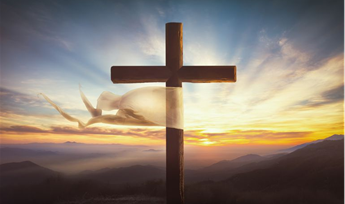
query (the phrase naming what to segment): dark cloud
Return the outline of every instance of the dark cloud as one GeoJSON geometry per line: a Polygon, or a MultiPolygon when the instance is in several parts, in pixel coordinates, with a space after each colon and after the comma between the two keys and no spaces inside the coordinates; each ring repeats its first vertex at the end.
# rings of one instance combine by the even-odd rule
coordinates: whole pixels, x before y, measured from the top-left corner
{"type": "Polygon", "coordinates": [[[3,132],[8,132],[25,133],[47,133],[47,131],[45,130],[43,130],[39,128],[31,126],[11,126],[9,127],[4,127],[0,128],[0,131],[3,132]]]}
{"type": "Polygon", "coordinates": [[[344,86],[343,84],[333,89],[326,91],[322,93],[323,98],[327,100],[327,102],[333,103],[341,101],[345,100],[344,99],[344,86]]]}
{"type": "Polygon", "coordinates": [[[308,101],[304,101],[299,105],[303,105],[309,107],[316,107],[330,104],[344,101],[344,86],[343,84],[339,86],[321,93],[322,100],[320,101],[312,101],[306,100],[308,101]]]}

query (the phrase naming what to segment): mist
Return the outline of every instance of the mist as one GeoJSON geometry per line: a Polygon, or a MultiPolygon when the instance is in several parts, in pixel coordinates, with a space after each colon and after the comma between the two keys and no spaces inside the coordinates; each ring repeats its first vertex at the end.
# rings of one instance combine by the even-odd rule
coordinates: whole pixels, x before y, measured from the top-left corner
{"type": "MultiPolygon", "coordinates": [[[[105,168],[113,168],[126,167],[136,165],[151,165],[165,169],[165,145],[157,145],[153,146],[141,145],[103,144],[87,144],[68,141],[64,143],[40,143],[18,144],[2,144],[0,150],[0,164],[11,162],[30,161],[54,170],[67,174],[77,174],[81,172],[90,170],[94,171],[105,168]]],[[[255,154],[264,155],[275,154],[278,150],[286,148],[287,146],[240,145],[226,146],[205,146],[185,145],[185,168],[193,170],[202,168],[222,160],[230,160],[248,154],[255,154]]]]}

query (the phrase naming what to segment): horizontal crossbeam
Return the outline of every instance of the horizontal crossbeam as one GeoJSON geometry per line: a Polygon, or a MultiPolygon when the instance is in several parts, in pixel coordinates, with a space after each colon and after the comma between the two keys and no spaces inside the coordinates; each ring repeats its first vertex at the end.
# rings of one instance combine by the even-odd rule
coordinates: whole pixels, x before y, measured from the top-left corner
{"type": "Polygon", "coordinates": [[[153,82],[166,82],[171,75],[171,71],[165,66],[112,66],[111,69],[111,79],[113,83],[132,83],[153,82]]]}
{"type": "Polygon", "coordinates": [[[236,82],[236,66],[183,66],[182,68],[178,70],[178,74],[179,78],[182,82],[203,83],[209,83],[230,82],[236,82]]]}
{"type": "MultiPolygon", "coordinates": [[[[111,69],[111,79],[113,83],[132,83],[155,82],[166,82],[173,74],[169,68],[165,66],[113,66],[111,69]]],[[[202,83],[211,83],[232,82],[236,82],[236,66],[184,66],[178,70],[177,73],[178,78],[183,82],[202,83]]]]}

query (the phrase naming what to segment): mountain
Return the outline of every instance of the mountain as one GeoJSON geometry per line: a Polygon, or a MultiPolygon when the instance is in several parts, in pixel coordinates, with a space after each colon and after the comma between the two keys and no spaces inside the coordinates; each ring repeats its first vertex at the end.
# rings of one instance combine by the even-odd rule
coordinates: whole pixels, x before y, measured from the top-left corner
{"type": "Polygon", "coordinates": [[[73,141],[67,141],[64,143],[62,144],[68,144],[77,145],[81,145],[84,143],[80,143],[73,141]]]}
{"type": "Polygon", "coordinates": [[[270,167],[262,169],[257,169],[249,172],[237,174],[225,181],[229,186],[241,191],[267,191],[274,192],[282,190],[286,191],[289,189],[296,191],[306,189],[321,193],[331,193],[340,199],[344,199],[344,140],[324,140],[324,141],[309,145],[277,159],[274,162],[270,167]]]}
{"type": "Polygon", "coordinates": [[[123,183],[140,183],[144,182],[148,180],[157,179],[165,179],[165,170],[160,169],[160,168],[148,165],[147,166],[139,165],[134,166],[117,168],[107,168],[95,171],[91,171],[83,172],[78,176],[80,177],[98,181],[106,183],[118,184],[123,183]]]}
{"type": "Polygon", "coordinates": [[[189,184],[190,183],[195,183],[207,180],[210,181],[210,180],[215,181],[220,181],[228,178],[236,174],[241,173],[248,172],[253,170],[262,168],[266,168],[270,166],[279,158],[287,154],[285,153],[281,153],[277,154],[273,154],[264,156],[253,154],[245,155],[237,158],[233,160],[224,160],[199,170],[191,170],[185,169],[185,183],[189,184]]]}
{"type": "Polygon", "coordinates": [[[295,146],[291,148],[280,150],[280,152],[287,152],[289,153],[307,146],[311,144],[313,144],[325,141],[326,140],[340,140],[344,139],[344,135],[339,135],[335,134],[327,138],[319,140],[316,140],[311,142],[305,143],[295,146]]]}
{"type": "Polygon", "coordinates": [[[344,139],[344,135],[339,135],[335,134],[331,136],[323,140],[343,140],[344,139]]]}
{"type": "Polygon", "coordinates": [[[217,171],[228,170],[236,168],[244,165],[247,164],[255,162],[258,162],[264,159],[265,158],[261,156],[256,154],[247,154],[249,155],[242,156],[237,158],[233,160],[223,160],[221,161],[204,168],[200,171],[206,172],[217,171]]]}
{"type": "Polygon", "coordinates": [[[22,162],[17,162],[2,164],[0,166],[0,181],[1,181],[0,185],[2,186],[12,184],[28,184],[39,183],[43,181],[48,178],[53,177],[60,175],[59,173],[43,167],[36,164],[30,161],[24,161],[22,162]]]}
{"type": "MultiPolygon", "coordinates": [[[[185,177],[186,183],[192,183],[199,182],[204,180],[208,180],[219,181],[226,179],[238,174],[249,172],[260,169],[266,169],[278,164],[282,158],[285,158],[285,156],[290,155],[286,152],[275,154],[270,155],[262,156],[252,154],[243,156],[230,161],[226,160],[221,161],[212,165],[199,170],[185,170],[185,177]]],[[[340,141],[339,139],[343,138],[343,135],[334,135],[327,138],[322,141],[318,141],[313,144],[320,143],[324,141],[340,141]]],[[[305,146],[299,146],[299,150],[307,147],[313,143],[309,143],[307,144],[302,144],[305,146]]]]}

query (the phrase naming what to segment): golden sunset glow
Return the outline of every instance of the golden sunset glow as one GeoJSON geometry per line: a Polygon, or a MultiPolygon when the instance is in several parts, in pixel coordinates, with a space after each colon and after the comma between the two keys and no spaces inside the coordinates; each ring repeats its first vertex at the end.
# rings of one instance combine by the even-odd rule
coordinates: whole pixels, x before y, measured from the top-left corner
{"type": "MultiPolygon", "coordinates": [[[[185,140],[186,145],[214,147],[234,145],[293,145],[325,138],[335,134],[344,134],[344,101],[343,97],[344,77],[344,53],[337,43],[322,44],[323,40],[318,40],[318,50],[312,46],[317,42],[308,40],[314,32],[308,31],[306,26],[290,25],[278,31],[270,28],[277,25],[261,26],[252,31],[233,25],[225,19],[214,19],[202,26],[196,22],[203,16],[191,17],[182,11],[181,18],[184,22],[184,65],[237,65],[237,83],[183,83],[185,140]],[[288,31],[296,26],[296,34],[290,35],[288,31]],[[224,28],[223,21],[230,25],[224,28]]],[[[12,44],[11,36],[3,37],[6,46],[14,50],[13,52],[30,62],[18,65],[17,58],[7,57],[2,66],[0,130],[1,144],[45,142],[61,143],[67,141],[102,144],[115,143],[127,145],[165,145],[165,127],[137,127],[96,124],[84,129],[78,129],[78,125],[65,119],[38,94],[44,93],[68,113],[86,122],[91,118],[80,98],[78,87],[79,82],[83,91],[95,107],[99,96],[104,90],[120,95],[134,89],[147,86],[164,86],[164,83],[122,84],[113,84],[110,80],[110,67],[114,65],[165,65],[165,34],[164,25],[167,19],[162,16],[166,11],[162,10],[159,14],[154,12],[137,22],[138,31],[131,27],[132,23],[126,18],[116,25],[122,25],[121,29],[114,29],[114,22],[106,18],[94,25],[106,25],[98,30],[90,27],[90,32],[82,31],[67,23],[66,27],[54,28],[49,24],[34,32],[20,21],[23,30],[27,29],[28,47],[34,47],[45,55],[41,56],[16,44],[12,44]],[[60,35],[46,35],[56,29],[60,35]],[[104,35],[97,42],[93,40],[104,35]],[[54,49],[56,53],[46,52],[54,49]]],[[[329,29],[325,34],[320,31],[318,39],[323,39],[323,35],[338,35],[329,29]]],[[[319,28],[320,22],[311,21],[308,26],[319,28]]],[[[116,111],[107,111],[103,114],[116,114],[116,111]]],[[[41,22],[40,18],[31,20],[35,22],[41,22]]],[[[41,12],[30,16],[41,16],[41,12]]]]}
{"type": "Polygon", "coordinates": [[[199,140],[201,141],[201,144],[206,145],[211,145],[217,143],[213,141],[208,140],[210,139],[204,138],[199,140]]]}

